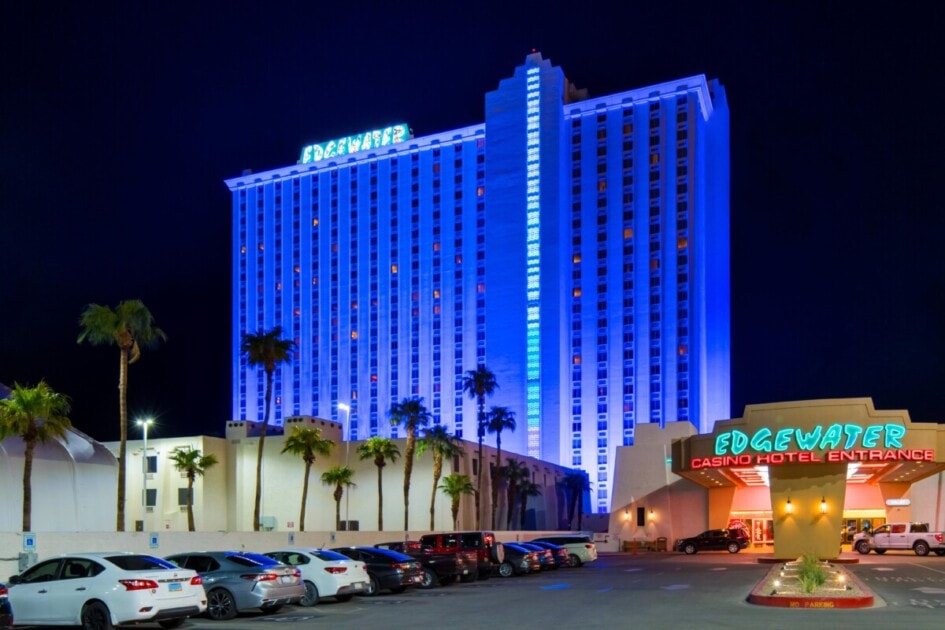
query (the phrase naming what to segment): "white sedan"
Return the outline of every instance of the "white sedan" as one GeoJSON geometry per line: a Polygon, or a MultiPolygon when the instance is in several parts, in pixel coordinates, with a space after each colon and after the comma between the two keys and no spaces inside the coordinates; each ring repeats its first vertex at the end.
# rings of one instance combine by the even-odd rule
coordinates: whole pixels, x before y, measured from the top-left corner
{"type": "Polygon", "coordinates": [[[304,606],[315,606],[322,597],[333,597],[342,602],[350,600],[353,595],[365,592],[369,586],[370,579],[364,562],[352,559],[333,551],[313,548],[293,548],[267,552],[265,555],[284,563],[295,567],[300,571],[305,585],[305,594],[300,603],[304,606]]]}
{"type": "Polygon", "coordinates": [[[21,574],[12,577],[7,584],[9,601],[18,625],[80,625],[87,629],[108,630],[118,624],[155,621],[165,628],[175,628],[183,624],[187,617],[203,613],[208,605],[201,578],[192,570],[179,568],[164,560],[149,555],[118,552],[92,552],[66,555],[43,560],[21,574]]]}

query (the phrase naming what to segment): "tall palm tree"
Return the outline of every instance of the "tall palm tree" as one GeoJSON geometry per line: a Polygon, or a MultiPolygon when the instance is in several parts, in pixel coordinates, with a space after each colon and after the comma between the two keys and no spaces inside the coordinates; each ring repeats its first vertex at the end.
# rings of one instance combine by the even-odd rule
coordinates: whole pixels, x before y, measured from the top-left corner
{"type": "Polygon", "coordinates": [[[478,406],[478,420],[477,425],[478,447],[478,461],[477,482],[475,496],[476,522],[476,528],[481,530],[481,511],[480,506],[483,460],[483,440],[485,433],[485,396],[491,396],[498,387],[495,375],[481,363],[476,370],[467,371],[463,380],[463,391],[467,393],[471,399],[476,399],[478,406]]]}
{"type": "Polygon", "coordinates": [[[536,497],[541,495],[541,487],[535,482],[528,480],[522,482],[519,488],[519,494],[521,499],[520,508],[520,527],[523,531],[525,528],[525,524],[527,508],[527,502],[529,497],[536,497]]]}
{"type": "Polygon", "coordinates": [[[378,470],[378,531],[383,531],[383,506],[382,483],[382,471],[388,460],[393,464],[401,453],[392,439],[374,436],[368,439],[358,447],[358,455],[361,460],[372,459],[378,470]]]}
{"type": "Polygon", "coordinates": [[[452,473],[444,477],[440,488],[445,494],[451,498],[451,512],[453,520],[453,528],[458,530],[458,518],[460,506],[460,500],[463,495],[475,494],[474,488],[468,476],[460,473],[452,473]]]}
{"type": "MultiPolygon", "coordinates": [[[[584,492],[590,489],[589,482],[586,471],[574,469],[567,472],[561,481],[568,499],[568,526],[570,530],[572,528],[575,510],[581,504],[584,492]]],[[[578,511],[578,529],[580,530],[582,526],[582,522],[583,506],[578,511]]]]}
{"type": "MultiPolygon", "coordinates": [[[[491,469],[492,491],[492,514],[491,525],[492,529],[496,529],[496,516],[498,499],[499,473],[498,469],[501,463],[501,434],[503,430],[507,430],[514,431],[516,427],[515,413],[506,407],[493,406],[487,416],[487,428],[490,433],[495,433],[497,438],[497,444],[496,467],[491,469]]],[[[511,505],[507,507],[511,511],[512,507],[511,505]]]]}
{"type": "Polygon", "coordinates": [[[406,440],[404,456],[404,480],[403,484],[404,500],[404,531],[409,531],[409,495],[418,427],[425,427],[431,419],[431,414],[423,404],[423,397],[415,397],[405,398],[399,403],[394,403],[391,407],[388,414],[392,425],[397,426],[403,423],[406,433],[406,440]]]}
{"type": "Polygon", "coordinates": [[[117,345],[120,352],[119,397],[120,439],[118,461],[117,509],[117,531],[125,531],[126,460],[127,426],[128,422],[127,405],[128,367],[140,358],[142,348],[153,347],[166,338],[165,332],[155,326],[152,314],[140,300],[130,300],[119,303],[115,310],[98,304],[89,304],[81,314],[79,322],[82,330],[78,338],[79,344],[86,340],[95,345],[117,345]]]}
{"type": "Polygon", "coordinates": [[[434,461],[433,476],[433,484],[430,508],[430,531],[435,529],[434,523],[436,492],[442,472],[444,460],[463,455],[464,451],[460,445],[457,438],[449,433],[446,428],[441,425],[435,425],[425,431],[417,446],[417,454],[419,458],[427,449],[432,452],[434,461]]]}
{"type": "Polygon", "coordinates": [[[322,483],[327,486],[334,486],[334,490],[333,494],[336,505],[336,514],[335,529],[340,531],[340,504],[345,488],[357,486],[352,480],[354,471],[346,466],[335,466],[321,474],[321,479],[322,483]]]}
{"type": "Polygon", "coordinates": [[[203,455],[199,449],[190,446],[186,447],[178,447],[170,454],[169,459],[178,471],[184,473],[188,479],[187,500],[188,528],[191,532],[195,531],[195,524],[193,510],[193,487],[197,476],[203,476],[207,470],[218,463],[216,456],[212,454],[203,455]]]}
{"type": "Polygon", "coordinates": [[[256,469],[256,482],[253,525],[255,532],[260,530],[261,472],[264,446],[270,415],[273,377],[277,364],[289,362],[295,346],[294,341],[282,338],[282,329],[279,325],[268,331],[259,331],[255,334],[247,333],[243,335],[241,346],[241,352],[246,355],[247,361],[250,366],[262,366],[266,375],[265,409],[263,422],[258,445],[258,451],[256,469]]]}
{"type": "Polygon", "coordinates": [[[299,531],[304,533],[306,506],[310,472],[312,466],[316,459],[316,455],[329,456],[335,443],[331,440],[321,437],[321,432],[318,428],[310,427],[296,426],[286,440],[281,453],[289,453],[301,457],[305,465],[299,521],[299,531]]]}
{"type": "Polygon", "coordinates": [[[515,504],[519,497],[521,485],[525,482],[530,480],[530,474],[525,464],[517,459],[507,458],[507,466],[501,467],[502,474],[507,481],[507,520],[506,529],[511,529],[512,525],[515,504]]]}
{"type": "Polygon", "coordinates": [[[31,480],[34,450],[37,443],[45,444],[52,439],[65,437],[67,431],[71,426],[71,422],[67,415],[71,409],[67,397],[52,390],[45,381],[41,381],[34,387],[26,387],[16,383],[8,398],[0,399],[0,441],[11,436],[19,436],[24,444],[22,532],[31,532],[31,513],[32,503],[31,480]]]}

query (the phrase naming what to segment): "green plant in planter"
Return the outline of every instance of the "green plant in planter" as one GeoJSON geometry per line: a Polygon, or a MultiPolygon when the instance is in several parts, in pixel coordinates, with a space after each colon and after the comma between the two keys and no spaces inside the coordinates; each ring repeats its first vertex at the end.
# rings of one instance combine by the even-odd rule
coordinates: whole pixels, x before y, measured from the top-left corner
{"type": "Polygon", "coordinates": [[[808,553],[801,556],[798,568],[798,579],[802,586],[805,593],[811,594],[817,587],[821,586],[826,582],[827,576],[827,571],[816,555],[808,553]]]}

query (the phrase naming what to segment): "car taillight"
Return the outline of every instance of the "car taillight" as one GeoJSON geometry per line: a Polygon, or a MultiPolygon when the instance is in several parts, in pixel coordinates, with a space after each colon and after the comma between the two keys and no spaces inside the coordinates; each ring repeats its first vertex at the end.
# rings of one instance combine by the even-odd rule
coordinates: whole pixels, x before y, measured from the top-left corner
{"type": "Polygon", "coordinates": [[[585,544],[585,548],[589,550],[593,548],[593,545],[591,544],[585,544]]]}
{"type": "Polygon", "coordinates": [[[325,571],[331,574],[341,574],[346,572],[347,568],[345,567],[325,567],[325,571]]]}
{"type": "Polygon", "coordinates": [[[191,585],[202,585],[202,579],[199,575],[193,577],[190,582],[191,585]]]}
{"type": "Polygon", "coordinates": [[[937,542],[943,542],[943,534],[941,533],[936,533],[934,536],[937,542]]]}
{"type": "Polygon", "coordinates": [[[251,581],[262,582],[269,581],[273,581],[278,579],[278,575],[271,573],[261,573],[259,574],[246,574],[239,576],[243,579],[251,581]]]}
{"type": "Polygon", "coordinates": [[[8,596],[8,590],[6,586],[0,585],[0,595],[6,596],[7,594],[8,596]]]}
{"type": "Polygon", "coordinates": [[[140,579],[124,579],[117,581],[125,587],[126,591],[134,591],[141,590],[158,589],[158,584],[154,580],[140,579]]]}

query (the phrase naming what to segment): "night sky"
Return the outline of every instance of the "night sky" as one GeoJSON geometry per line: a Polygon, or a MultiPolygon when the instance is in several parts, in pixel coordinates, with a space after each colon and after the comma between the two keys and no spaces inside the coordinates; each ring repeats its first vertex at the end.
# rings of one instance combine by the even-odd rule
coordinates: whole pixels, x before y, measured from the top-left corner
{"type": "Polygon", "coordinates": [[[942,171],[945,140],[941,82],[945,49],[941,4],[922,12],[797,2],[756,9],[702,2],[607,3],[423,2],[104,2],[10,2],[0,6],[0,279],[0,383],[33,385],[41,378],[72,399],[74,426],[100,440],[118,439],[118,349],[77,344],[78,318],[86,304],[142,299],[169,340],[130,368],[129,414],[159,419],[151,436],[222,434],[230,413],[230,197],[222,179],[296,163],[302,145],[404,121],[420,136],[483,122],[484,97],[536,48],[579,87],[600,96],[697,74],[719,79],[726,88],[731,112],[732,337],[732,416],[740,416],[745,404],[830,397],[871,396],[879,409],[908,409],[914,420],[945,421],[942,380],[945,355],[942,171]]]}

